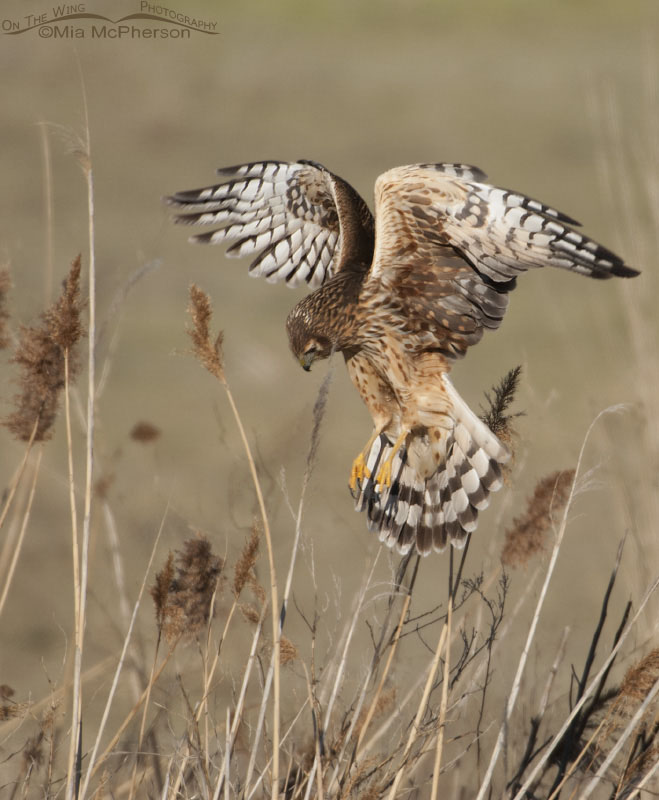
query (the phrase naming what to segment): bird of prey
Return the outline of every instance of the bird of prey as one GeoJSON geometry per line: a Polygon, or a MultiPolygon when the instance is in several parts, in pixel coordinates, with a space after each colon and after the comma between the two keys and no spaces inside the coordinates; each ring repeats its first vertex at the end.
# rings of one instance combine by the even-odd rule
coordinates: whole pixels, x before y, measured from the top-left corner
{"type": "Polygon", "coordinates": [[[291,350],[304,369],[338,351],[343,354],[350,376],[374,420],[373,433],[353,464],[349,482],[358,510],[366,510],[368,525],[386,544],[406,554],[413,546],[421,554],[444,549],[448,541],[459,547],[477,526],[478,513],[488,506],[489,494],[502,486],[501,467],[511,457],[508,448],[466,404],[447,377],[451,365],[489,330],[499,327],[518,274],[535,267],[554,266],[595,278],[630,277],[639,274],[611,251],[573,229],[580,224],[559,211],[516,192],[491,186],[479,168],[455,163],[421,164],[397,167],[379,176],[375,185],[375,215],[347,182],[314,161],[283,162],[271,160],[218,169],[220,183],[206,188],[178,192],[166,200],[177,210],[176,222],[213,227],[190,240],[214,245],[234,239],[227,256],[254,255],[248,273],[295,287],[305,281],[313,291],[294,307],[286,321],[291,350]]]}

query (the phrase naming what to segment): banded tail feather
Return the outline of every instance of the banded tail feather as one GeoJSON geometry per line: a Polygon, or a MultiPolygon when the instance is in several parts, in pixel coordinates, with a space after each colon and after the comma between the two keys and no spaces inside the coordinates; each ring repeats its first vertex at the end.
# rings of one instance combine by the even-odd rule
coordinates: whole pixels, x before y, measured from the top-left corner
{"type": "Polygon", "coordinates": [[[391,453],[394,441],[386,434],[382,434],[373,442],[367,460],[368,478],[359,481],[354,494],[356,511],[366,511],[368,529],[377,533],[380,540],[405,555],[413,546],[421,556],[434,551],[442,552],[449,542],[456,547],[462,547],[468,534],[476,530],[479,512],[489,506],[490,494],[503,487],[502,466],[510,460],[510,451],[464,402],[445,375],[443,380],[452,403],[454,426],[445,436],[445,456],[431,476],[424,477],[412,464],[411,451],[422,452],[432,448],[429,434],[411,434],[406,443],[394,456],[392,464],[392,480],[389,486],[378,485],[375,480],[379,467],[391,453]]]}

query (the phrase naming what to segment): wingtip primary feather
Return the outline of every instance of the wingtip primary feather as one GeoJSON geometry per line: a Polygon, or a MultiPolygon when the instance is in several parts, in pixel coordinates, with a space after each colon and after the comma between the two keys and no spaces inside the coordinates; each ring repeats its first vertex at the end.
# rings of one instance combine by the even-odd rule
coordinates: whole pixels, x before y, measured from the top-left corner
{"type": "Polygon", "coordinates": [[[640,270],[630,267],[623,263],[615,264],[611,270],[611,274],[620,277],[628,278],[635,277],[641,274],[640,270]]]}

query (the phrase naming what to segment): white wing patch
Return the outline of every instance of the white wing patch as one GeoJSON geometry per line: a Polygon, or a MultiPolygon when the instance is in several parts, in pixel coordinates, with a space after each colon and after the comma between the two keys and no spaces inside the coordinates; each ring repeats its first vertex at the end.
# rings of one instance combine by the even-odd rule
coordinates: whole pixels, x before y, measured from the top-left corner
{"type": "Polygon", "coordinates": [[[177,193],[167,200],[171,205],[183,211],[176,219],[178,223],[205,226],[221,226],[215,230],[190,237],[191,241],[214,244],[237,240],[227,251],[229,258],[257,254],[249,268],[250,276],[264,277],[270,282],[285,281],[291,288],[306,282],[312,289],[321,285],[325,279],[333,274],[341,244],[340,228],[330,175],[319,165],[303,162],[292,163],[271,161],[254,163],[218,170],[218,174],[228,180],[215,186],[177,193]]]}
{"type": "Polygon", "coordinates": [[[381,275],[393,265],[405,263],[405,254],[421,252],[432,259],[432,249],[444,246],[458,251],[480,274],[497,282],[507,282],[523,271],[543,266],[555,266],[598,278],[636,275],[636,271],[626,266],[619,256],[571,228],[580,223],[551,207],[518,193],[483,183],[485,175],[478,170],[464,165],[423,164],[395,168],[380,176],[376,183],[376,240],[373,276],[381,275]]]}

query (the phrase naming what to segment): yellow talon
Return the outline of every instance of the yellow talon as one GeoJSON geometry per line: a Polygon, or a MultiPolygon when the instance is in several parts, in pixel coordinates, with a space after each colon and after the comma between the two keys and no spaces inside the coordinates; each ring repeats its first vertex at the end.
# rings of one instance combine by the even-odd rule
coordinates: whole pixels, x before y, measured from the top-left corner
{"type": "Polygon", "coordinates": [[[366,465],[366,460],[370,454],[371,447],[376,438],[380,435],[380,430],[376,429],[363,449],[353,462],[349,484],[350,489],[354,491],[356,489],[357,481],[370,478],[372,474],[366,465]]]}
{"type": "Polygon", "coordinates": [[[390,486],[392,478],[392,466],[394,457],[405,441],[408,432],[404,430],[398,437],[394,444],[391,452],[387,459],[382,464],[377,475],[376,482],[382,486],[390,486]]]}
{"type": "Polygon", "coordinates": [[[383,486],[390,486],[391,484],[392,468],[393,454],[382,464],[378,472],[376,480],[377,483],[383,486]]]}
{"type": "Polygon", "coordinates": [[[355,490],[358,481],[361,481],[365,478],[369,478],[371,474],[367,467],[363,451],[353,460],[349,485],[350,489],[355,490]]]}

